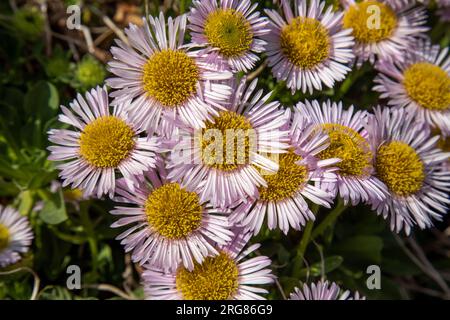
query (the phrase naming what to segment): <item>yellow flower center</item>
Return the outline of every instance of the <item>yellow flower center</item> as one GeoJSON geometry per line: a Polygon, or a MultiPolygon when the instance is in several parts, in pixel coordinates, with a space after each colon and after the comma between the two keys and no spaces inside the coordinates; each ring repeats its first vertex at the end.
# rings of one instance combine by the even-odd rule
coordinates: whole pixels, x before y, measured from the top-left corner
{"type": "Polygon", "coordinates": [[[207,17],[204,28],[204,33],[211,46],[218,48],[221,54],[227,57],[237,57],[249,50],[253,40],[253,34],[250,23],[247,21],[242,13],[233,9],[219,9],[212,12],[207,17]]]}
{"type": "Polygon", "coordinates": [[[193,58],[189,57],[184,51],[176,51],[168,49],[154,54],[149,58],[143,69],[143,87],[147,94],[155,99],[165,107],[176,107],[181,105],[187,101],[191,96],[195,94],[197,90],[197,86],[200,76],[199,70],[193,58]]]}
{"type": "Polygon", "coordinates": [[[130,152],[134,148],[135,144],[134,137],[135,133],[132,128],[121,119],[114,116],[103,116],[96,119],[92,122],[86,125],[81,134],[79,142],[80,146],[79,151],[80,155],[92,166],[100,168],[113,168],[118,166],[123,160],[127,158],[130,152]]]}
{"type": "Polygon", "coordinates": [[[393,141],[384,145],[383,145],[378,149],[376,159],[376,166],[377,176],[386,184],[390,191],[399,196],[408,196],[417,192],[421,189],[425,179],[424,165],[420,157],[412,147],[400,141],[393,141]]]}
{"type": "Polygon", "coordinates": [[[406,91],[410,98],[417,102],[421,106],[424,108],[434,110],[445,110],[450,108],[450,76],[441,68],[428,62],[419,62],[412,65],[405,70],[403,83],[406,91]]]}
{"type": "Polygon", "coordinates": [[[308,170],[305,166],[296,164],[296,162],[302,160],[302,157],[296,154],[292,150],[287,153],[279,155],[279,170],[274,174],[266,175],[265,179],[267,183],[267,187],[260,187],[259,189],[260,199],[266,201],[279,201],[291,197],[306,183],[308,175],[308,170]]]}
{"type": "Polygon", "coordinates": [[[330,144],[328,148],[320,153],[318,156],[320,159],[339,158],[343,160],[335,166],[339,167],[339,174],[343,176],[366,176],[370,174],[372,157],[373,157],[369,144],[360,134],[351,128],[338,124],[323,124],[322,127],[329,136],[330,140],[330,144]]]}
{"type": "Polygon", "coordinates": [[[204,164],[217,169],[225,171],[231,171],[237,169],[238,167],[249,163],[251,147],[254,140],[254,132],[251,123],[243,116],[231,111],[221,111],[218,117],[214,118],[214,122],[206,122],[206,126],[202,131],[200,143],[202,156],[202,160],[204,164]]]}
{"type": "Polygon", "coordinates": [[[155,229],[162,236],[169,239],[180,239],[189,235],[201,226],[203,211],[197,193],[188,191],[182,188],[176,183],[168,183],[152,191],[146,201],[144,206],[149,225],[155,229]]]}
{"type": "Polygon", "coordinates": [[[197,263],[192,271],[189,271],[183,267],[178,270],[176,277],[176,287],[181,293],[184,300],[224,300],[231,299],[237,290],[238,286],[238,279],[239,273],[238,268],[234,260],[227,254],[223,252],[217,256],[206,258],[201,265],[197,263]]]}
{"type": "Polygon", "coordinates": [[[0,223],[0,252],[7,248],[10,240],[10,234],[8,228],[4,225],[0,223]]]}
{"type": "Polygon", "coordinates": [[[282,53],[286,56],[291,63],[300,68],[305,69],[313,68],[328,58],[330,50],[330,38],[327,29],[318,21],[312,18],[296,17],[287,25],[283,27],[280,36],[280,44],[282,53]]]}
{"type": "Polygon", "coordinates": [[[395,12],[387,5],[378,1],[370,0],[350,6],[344,15],[343,22],[344,28],[353,28],[353,35],[358,42],[363,43],[377,43],[390,37],[397,26],[397,18],[395,12]]]}

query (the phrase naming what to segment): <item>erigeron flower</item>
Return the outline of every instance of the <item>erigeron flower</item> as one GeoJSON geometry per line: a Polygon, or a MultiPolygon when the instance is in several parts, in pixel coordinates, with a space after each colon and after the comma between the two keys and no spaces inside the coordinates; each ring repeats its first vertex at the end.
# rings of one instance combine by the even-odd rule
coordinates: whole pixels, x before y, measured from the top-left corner
{"type": "Polygon", "coordinates": [[[318,281],[320,282],[309,284],[311,285],[304,284],[302,289],[297,288],[299,287],[294,288],[294,292],[290,293],[290,300],[365,300],[365,297],[360,295],[359,292],[355,292],[353,296],[349,290],[343,291],[337,284],[333,282],[329,283],[328,281],[318,281]]]}
{"type": "Polygon", "coordinates": [[[18,211],[11,207],[4,207],[0,205],[0,267],[2,268],[15,263],[21,259],[21,254],[28,252],[30,246],[33,238],[33,233],[28,220],[26,217],[20,215],[18,211]]]}
{"type": "Polygon", "coordinates": [[[405,109],[375,108],[375,117],[371,119],[369,129],[371,133],[373,149],[376,150],[375,156],[375,175],[388,187],[388,196],[383,200],[372,199],[372,208],[386,219],[390,218],[390,226],[393,231],[398,232],[404,230],[406,234],[410,233],[412,227],[417,225],[421,230],[433,226],[433,220],[441,220],[443,215],[447,213],[450,202],[449,196],[450,188],[450,173],[441,164],[450,156],[435,147],[440,136],[430,137],[430,129],[424,122],[417,122],[413,115],[407,114],[405,109]]]}
{"type": "Polygon", "coordinates": [[[61,171],[59,175],[63,181],[63,187],[69,185],[73,188],[81,188],[86,196],[93,195],[100,197],[104,194],[109,194],[111,198],[114,194],[116,177],[119,171],[131,187],[136,178],[134,177],[155,166],[155,155],[159,150],[158,143],[155,138],[139,136],[143,129],[135,124],[130,122],[122,106],[115,107],[111,113],[108,101],[108,94],[105,88],[98,87],[86,93],[85,98],[79,94],[70,104],[70,109],[61,105],[62,113],[59,117],[59,121],[73,128],[67,129],[53,129],[49,131],[49,140],[55,144],[47,148],[50,152],[49,160],[63,162],[56,166],[61,171]]]}
{"type": "Polygon", "coordinates": [[[115,40],[117,45],[112,47],[113,60],[108,63],[110,72],[116,76],[106,80],[107,84],[116,90],[109,94],[115,99],[111,102],[115,105],[126,103],[134,124],[144,127],[149,133],[156,132],[165,136],[171,136],[177,126],[181,123],[197,128],[203,128],[206,121],[210,121],[222,108],[222,103],[230,96],[230,87],[222,82],[232,76],[231,72],[220,70],[204,61],[204,54],[199,51],[193,51],[184,41],[187,20],[185,14],[174,19],[168,17],[167,24],[162,12],[158,18],[150,17],[143,20],[143,26],[139,27],[133,24],[124,31],[130,42],[130,47],[119,40],[115,40]]]}
{"type": "Polygon", "coordinates": [[[446,131],[450,131],[450,57],[448,48],[440,49],[439,45],[434,46],[427,42],[419,42],[415,51],[408,52],[404,61],[387,61],[383,60],[376,64],[376,69],[380,72],[374,81],[376,85],[373,89],[381,93],[380,97],[387,100],[389,106],[405,108],[407,113],[414,114],[420,121],[424,121],[431,125],[446,131]]]}
{"type": "Polygon", "coordinates": [[[191,189],[199,190],[202,201],[210,200],[212,205],[224,208],[244,200],[248,197],[258,197],[258,187],[267,185],[262,172],[272,173],[278,171],[278,164],[269,158],[267,154],[276,155],[286,152],[287,146],[288,132],[281,129],[287,120],[283,111],[279,107],[279,102],[268,102],[271,93],[264,95],[262,90],[255,91],[257,79],[253,80],[247,87],[245,78],[238,84],[233,84],[234,92],[226,111],[222,111],[210,121],[206,122],[206,129],[196,130],[187,128],[182,131],[169,155],[168,166],[170,170],[168,177],[172,181],[178,182],[184,187],[191,189]]]}
{"type": "Polygon", "coordinates": [[[121,179],[118,183],[116,201],[123,203],[110,212],[114,215],[122,216],[112,226],[113,228],[127,226],[127,230],[120,234],[117,238],[124,246],[126,252],[132,252],[132,260],[141,264],[147,263],[156,268],[167,270],[175,270],[180,264],[189,270],[193,269],[195,264],[202,264],[207,257],[217,256],[220,252],[215,249],[215,245],[225,245],[232,240],[233,234],[230,230],[231,226],[226,216],[215,209],[207,201],[201,201],[197,193],[182,187],[177,183],[167,181],[167,175],[160,158],[157,171],[148,171],[138,184],[132,191],[121,179]]]}
{"type": "Polygon", "coordinates": [[[286,81],[286,85],[293,93],[298,89],[304,93],[308,91],[311,93],[315,90],[322,90],[322,85],[332,88],[336,81],[342,81],[350,70],[348,65],[354,57],[352,47],[354,43],[350,30],[342,30],[342,12],[333,12],[331,5],[325,9],[325,1],[311,0],[308,6],[307,1],[294,0],[295,11],[291,9],[289,0],[282,0],[283,17],[275,10],[264,10],[271,20],[270,26],[271,32],[262,38],[267,42],[267,52],[269,65],[275,78],[279,81],[286,81]]]}
{"type": "Polygon", "coordinates": [[[362,201],[366,202],[373,198],[380,200],[384,200],[387,192],[386,187],[378,178],[374,177],[373,156],[373,151],[369,142],[369,135],[366,129],[367,121],[369,114],[365,111],[354,111],[354,107],[350,106],[349,110],[344,110],[342,103],[337,103],[328,101],[320,105],[319,102],[315,101],[306,101],[297,105],[298,110],[307,120],[326,132],[329,136],[330,140],[330,144],[328,148],[324,150],[316,156],[320,159],[326,159],[337,158],[342,160],[335,165],[340,169],[337,172],[337,180],[335,183],[325,182],[318,182],[321,189],[328,191],[343,198],[346,205],[349,201],[353,206],[362,201]]]}
{"type": "Polygon", "coordinates": [[[389,0],[365,0],[361,2],[357,2],[354,0],[342,0],[344,11],[343,24],[344,28],[351,29],[355,40],[354,52],[356,56],[358,66],[367,60],[374,64],[376,58],[387,60],[394,60],[396,61],[404,59],[404,52],[410,49],[410,48],[418,38],[426,36],[424,34],[429,28],[425,25],[427,16],[425,8],[421,7],[415,7],[413,3],[400,6],[398,4],[394,6],[389,0]]]}
{"type": "Polygon", "coordinates": [[[150,266],[143,272],[143,279],[144,289],[147,299],[156,300],[259,300],[265,299],[261,296],[269,291],[259,286],[273,283],[275,277],[269,268],[271,261],[267,256],[258,256],[251,258],[245,258],[259,248],[260,244],[254,244],[243,250],[251,235],[237,231],[233,241],[229,245],[219,248],[220,252],[218,256],[206,258],[202,264],[196,263],[194,269],[190,271],[183,267],[171,273],[165,273],[150,266]]]}
{"type": "Polygon", "coordinates": [[[290,148],[288,152],[280,155],[278,159],[279,169],[276,173],[265,176],[267,187],[262,186],[258,188],[259,196],[241,204],[234,209],[230,218],[255,234],[259,232],[265,219],[270,230],[279,228],[286,234],[292,228],[298,230],[305,225],[306,221],[316,219],[308,205],[306,198],[313,203],[329,208],[333,199],[332,195],[319,188],[311,183],[318,182],[336,183],[336,167],[331,167],[341,160],[339,159],[320,159],[316,157],[329,146],[328,136],[322,131],[317,129],[315,125],[307,122],[300,114],[300,110],[296,109],[292,118],[288,125],[290,133],[290,148]]]}
{"type": "Polygon", "coordinates": [[[258,4],[252,4],[250,0],[195,0],[192,5],[191,11],[188,17],[190,23],[188,27],[191,31],[192,42],[202,47],[206,46],[208,56],[207,61],[218,65],[219,69],[225,69],[229,66],[233,71],[247,71],[253,68],[255,64],[259,59],[257,54],[264,51],[265,42],[260,37],[270,31],[267,27],[268,21],[266,17],[261,17],[258,11],[255,11],[258,4]]]}

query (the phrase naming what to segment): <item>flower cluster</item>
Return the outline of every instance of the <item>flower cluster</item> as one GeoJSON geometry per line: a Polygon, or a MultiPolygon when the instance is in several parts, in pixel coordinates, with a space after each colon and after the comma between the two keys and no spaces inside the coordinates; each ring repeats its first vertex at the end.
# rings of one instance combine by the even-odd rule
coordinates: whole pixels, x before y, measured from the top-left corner
{"type": "MultiPolygon", "coordinates": [[[[430,136],[437,128],[444,136],[450,133],[450,58],[447,50],[431,44],[426,37],[426,11],[418,2],[398,0],[343,0],[338,11],[319,0],[280,1],[278,10],[264,10],[266,18],[250,0],[199,0],[193,2],[189,14],[173,18],[145,16],[142,26],[130,25],[125,31],[129,44],[116,40],[108,67],[113,76],[106,80],[106,86],[93,89],[84,96],[78,95],[68,107],[62,106],[59,119],[66,127],[49,131],[51,160],[57,161],[63,186],[82,189],[85,195],[100,198],[108,196],[117,203],[111,214],[118,217],[113,226],[123,230],[117,238],[135,262],[144,267],[142,275],[146,296],[151,299],[261,299],[268,290],[263,286],[275,282],[269,258],[257,254],[258,244],[247,245],[251,237],[259,233],[263,225],[287,234],[290,229],[301,230],[307,221],[316,219],[312,205],[330,207],[338,197],[347,205],[368,204],[378,214],[389,220],[392,231],[409,233],[413,227],[429,228],[448,211],[450,189],[449,154],[437,149],[438,136],[430,136]],[[259,88],[258,81],[242,75],[253,69],[263,55],[275,79],[292,91],[306,93],[333,87],[363,63],[373,64],[378,73],[373,90],[380,93],[380,104],[372,112],[330,101],[303,100],[291,109],[281,105],[276,96],[259,88]],[[374,11],[380,19],[372,21],[374,11]]],[[[6,210],[0,214],[0,265],[13,260],[32,239],[25,224],[6,210]]],[[[294,290],[291,299],[361,299],[360,294],[340,293],[337,284],[320,283],[294,290]]]]}

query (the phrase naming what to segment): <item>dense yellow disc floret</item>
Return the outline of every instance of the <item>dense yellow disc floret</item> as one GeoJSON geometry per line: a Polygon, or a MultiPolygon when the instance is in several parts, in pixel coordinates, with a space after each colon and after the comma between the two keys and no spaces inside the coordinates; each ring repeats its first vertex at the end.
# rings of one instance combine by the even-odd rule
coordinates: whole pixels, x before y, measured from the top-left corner
{"type": "Polygon", "coordinates": [[[387,5],[379,1],[369,0],[350,6],[344,15],[343,22],[344,28],[352,28],[352,34],[358,42],[365,43],[376,43],[389,38],[393,33],[397,25],[397,17],[394,11],[387,5]]]}
{"type": "Polygon", "coordinates": [[[210,45],[219,49],[219,52],[226,57],[236,57],[240,56],[250,49],[253,39],[253,34],[250,23],[247,20],[242,13],[233,9],[219,9],[212,12],[207,17],[204,28],[204,33],[210,45]]]}
{"type": "Polygon", "coordinates": [[[148,95],[152,97],[166,107],[176,107],[181,105],[186,102],[189,98],[197,92],[197,86],[200,76],[200,72],[193,58],[189,57],[184,51],[178,51],[167,49],[154,54],[148,60],[143,69],[143,76],[142,80],[144,89],[148,95]]]}
{"type": "Polygon", "coordinates": [[[424,165],[420,157],[414,149],[406,143],[398,141],[394,141],[381,146],[378,150],[376,158],[376,168],[377,176],[386,184],[390,191],[399,196],[408,196],[416,193],[422,188],[425,178],[425,171],[424,165]]]}
{"type": "Polygon", "coordinates": [[[342,160],[342,161],[335,165],[339,168],[339,174],[343,176],[354,176],[361,177],[369,175],[372,167],[371,162],[373,156],[369,144],[366,139],[353,129],[349,127],[338,124],[325,124],[321,126],[329,136],[330,140],[330,144],[329,147],[318,155],[320,159],[338,158],[342,160]]]}
{"type": "Polygon", "coordinates": [[[403,84],[408,95],[422,107],[427,109],[443,111],[450,108],[450,76],[441,68],[428,62],[421,62],[410,65],[405,71],[404,74],[403,84]]]}
{"type": "Polygon", "coordinates": [[[238,167],[249,163],[251,149],[254,138],[254,132],[251,124],[248,119],[244,116],[231,111],[220,111],[219,116],[210,121],[206,122],[206,126],[202,131],[201,141],[200,141],[203,163],[219,170],[230,171],[237,169],[238,167]]]}
{"type": "Polygon", "coordinates": [[[184,300],[224,300],[231,299],[236,290],[237,292],[239,271],[235,262],[227,253],[222,252],[218,256],[206,258],[201,265],[196,263],[193,271],[189,271],[183,267],[178,270],[176,277],[176,287],[181,293],[184,300]]]}
{"type": "Polygon", "coordinates": [[[296,154],[292,151],[279,155],[279,169],[276,173],[267,175],[264,177],[267,183],[267,187],[260,187],[259,190],[260,199],[266,201],[279,201],[293,196],[296,192],[300,190],[306,182],[308,177],[308,170],[306,166],[297,164],[295,162],[301,161],[302,157],[296,154]]]}
{"type": "Polygon", "coordinates": [[[4,225],[0,223],[0,252],[7,248],[10,240],[10,236],[9,229],[4,225]]]}
{"type": "Polygon", "coordinates": [[[176,183],[168,183],[152,191],[145,202],[145,211],[149,225],[157,231],[161,235],[169,239],[178,239],[186,237],[201,226],[203,211],[197,193],[188,191],[181,187],[176,183]]]}
{"type": "Polygon", "coordinates": [[[300,68],[305,69],[310,69],[318,65],[329,57],[330,49],[330,39],[328,31],[318,20],[312,18],[296,17],[287,25],[282,30],[280,36],[280,44],[282,53],[286,56],[291,63],[300,68]]]}
{"type": "Polygon", "coordinates": [[[79,143],[80,146],[79,151],[80,155],[92,166],[100,168],[115,168],[125,159],[126,159],[135,146],[135,141],[134,139],[135,133],[131,127],[123,120],[114,116],[103,116],[86,125],[81,133],[79,143]]]}

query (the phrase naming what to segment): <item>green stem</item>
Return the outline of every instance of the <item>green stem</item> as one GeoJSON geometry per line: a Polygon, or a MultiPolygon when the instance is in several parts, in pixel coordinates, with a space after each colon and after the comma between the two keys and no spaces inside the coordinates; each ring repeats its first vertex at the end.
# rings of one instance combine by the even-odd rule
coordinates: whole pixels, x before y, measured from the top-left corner
{"type": "Polygon", "coordinates": [[[145,17],[148,18],[149,14],[149,5],[148,0],[144,0],[144,5],[145,17]]]}
{"type": "Polygon", "coordinates": [[[299,278],[301,273],[302,268],[304,263],[304,257],[310,238],[311,233],[314,223],[315,222],[310,220],[307,223],[304,230],[303,229],[303,234],[298,247],[296,256],[294,262],[293,271],[292,273],[294,278],[299,278]]]}
{"type": "Polygon", "coordinates": [[[41,199],[45,201],[49,201],[50,199],[49,195],[47,194],[45,190],[39,189],[38,188],[37,193],[41,198],[41,199]]]}
{"type": "MultiPolygon", "coordinates": [[[[304,256],[309,243],[311,239],[311,233],[314,225],[314,221],[313,220],[309,220],[306,224],[306,225],[303,231],[303,234],[298,247],[295,261],[294,263],[293,276],[297,278],[299,277],[304,260],[304,256]]],[[[311,210],[316,216],[319,209],[319,205],[315,204],[311,205],[311,210]]]]}
{"type": "Polygon", "coordinates": [[[97,268],[97,260],[98,252],[97,241],[95,233],[86,205],[81,204],[80,207],[80,215],[81,221],[88,237],[88,242],[91,253],[92,259],[92,265],[94,270],[98,269],[97,268]]]}
{"type": "Polygon", "coordinates": [[[0,125],[6,129],[4,130],[3,131],[3,136],[15,157],[15,161],[20,155],[20,149],[15,140],[13,136],[8,129],[8,127],[3,119],[0,119],[0,125]]]}
{"type": "Polygon", "coordinates": [[[364,64],[359,68],[354,71],[351,75],[346,78],[338,90],[336,99],[340,100],[350,89],[357,80],[358,79],[366,73],[367,69],[366,65],[364,64]]]}
{"type": "Polygon", "coordinates": [[[334,223],[341,214],[345,211],[346,207],[343,200],[340,197],[336,206],[324,219],[314,230],[311,235],[311,240],[315,240],[318,236],[322,235],[327,228],[334,224],[334,223]]]}
{"type": "Polygon", "coordinates": [[[267,101],[266,103],[268,103],[275,99],[282,88],[285,87],[285,81],[278,81],[274,88],[273,89],[271,95],[267,101]]]}
{"type": "Polygon", "coordinates": [[[299,244],[299,246],[297,252],[297,256],[301,258],[303,258],[307,247],[309,243],[311,235],[312,230],[314,225],[314,221],[310,220],[311,221],[308,221],[305,228],[303,232],[303,235],[299,244]]]}
{"type": "Polygon", "coordinates": [[[83,237],[74,235],[65,234],[59,231],[55,226],[51,226],[50,228],[55,235],[59,238],[67,242],[77,245],[81,245],[85,243],[87,239],[83,237]]]}
{"type": "Polygon", "coordinates": [[[89,246],[92,256],[92,264],[93,270],[97,270],[97,258],[98,254],[97,241],[93,237],[89,237],[88,240],[89,246]]]}
{"type": "Polygon", "coordinates": [[[180,14],[183,14],[185,12],[186,6],[186,0],[180,0],[180,14]]]}

